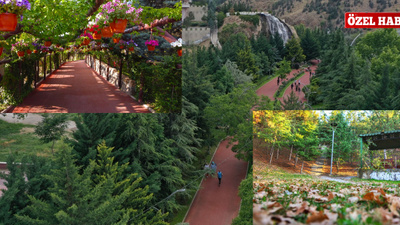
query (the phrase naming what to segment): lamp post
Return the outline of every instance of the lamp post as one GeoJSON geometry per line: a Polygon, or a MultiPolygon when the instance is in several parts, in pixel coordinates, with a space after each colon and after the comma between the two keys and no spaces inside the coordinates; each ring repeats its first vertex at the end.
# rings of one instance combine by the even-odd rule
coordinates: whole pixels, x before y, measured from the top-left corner
{"type": "Polygon", "coordinates": [[[333,122],[331,122],[331,127],[333,128],[332,143],[331,157],[331,161],[330,174],[332,176],[333,159],[334,141],[334,138],[335,130],[337,126],[337,123],[333,122]]]}
{"type": "Polygon", "coordinates": [[[185,189],[180,189],[178,190],[177,190],[167,197],[168,198],[174,195],[179,192],[184,192],[187,190],[185,189]]]}

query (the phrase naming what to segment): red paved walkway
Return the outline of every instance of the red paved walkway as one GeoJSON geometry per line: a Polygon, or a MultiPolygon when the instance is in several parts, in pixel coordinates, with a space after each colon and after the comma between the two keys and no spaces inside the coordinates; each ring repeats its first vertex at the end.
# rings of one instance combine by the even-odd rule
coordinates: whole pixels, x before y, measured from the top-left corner
{"type": "Polygon", "coordinates": [[[10,113],[150,113],[147,109],[132,99],[128,94],[124,93],[109,83],[102,77],[98,75],[89,67],[85,63],[83,59],[78,61],[68,62],[62,66],[50,76],[35,90],[27,97],[24,100],[22,104],[8,111],[10,113]]]}
{"type": "MultiPolygon", "coordinates": [[[[304,75],[299,79],[301,85],[300,86],[302,89],[305,85],[309,85],[310,83],[310,72],[308,71],[306,71],[304,75]]],[[[293,86],[293,90],[298,98],[303,102],[306,102],[306,98],[304,93],[303,91],[299,92],[296,92],[295,90],[295,86],[293,86]]],[[[283,98],[278,98],[279,100],[283,102],[283,99],[286,99],[288,95],[289,96],[292,91],[290,85],[289,88],[287,88],[283,96],[283,98]]],[[[313,65],[314,66],[310,66],[310,68],[312,71],[312,73],[315,73],[315,71],[317,68],[317,66],[313,65]]]]}
{"type": "MultiPolygon", "coordinates": [[[[277,77],[276,77],[258,89],[256,92],[258,96],[263,96],[261,95],[268,96],[271,100],[275,100],[274,95],[278,89],[279,87],[277,84],[277,77]]],[[[305,72],[305,76],[304,74],[300,79],[301,87],[302,88],[310,83],[309,76],[309,72],[305,72]]],[[[304,71],[304,69],[300,69],[296,70],[292,70],[289,75],[288,73],[287,80],[291,79],[294,75],[294,74],[298,74],[300,71],[304,71]]],[[[283,98],[287,98],[287,96],[289,96],[291,91],[291,87],[289,86],[286,90],[282,98],[278,98],[278,100],[283,101],[283,98]]],[[[300,99],[304,102],[306,101],[305,97],[303,92],[297,92],[296,95],[300,99]]],[[[315,73],[316,68],[318,67],[314,65],[310,67],[313,73],[315,73]]],[[[295,91],[295,87],[293,87],[293,91],[295,91]]]]}
{"type": "Polygon", "coordinates": [[[238,190],[240,183],[246,176],[247,162],[235,158],[236,153],[232,152],[231,147],[226,148],[228,141],[224,140],[220,144],[214,156],[213,160],[217,165],[217,171],[220,170],[223,174],[221,186],[218,188],[218,178],[214,177],[204,179],[185,220],[186,223],[190,223],[190,225],[226,225],[231,224],[232,220],[238,215],[241,200],[238,194],[238,190]]]}

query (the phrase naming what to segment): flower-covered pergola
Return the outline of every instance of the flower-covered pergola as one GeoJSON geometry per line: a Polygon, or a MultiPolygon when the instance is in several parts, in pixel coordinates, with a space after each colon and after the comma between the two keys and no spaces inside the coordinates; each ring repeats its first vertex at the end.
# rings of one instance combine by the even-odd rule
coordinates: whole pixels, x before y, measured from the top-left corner
{"type": "MultiPolygon", "coordinates": [[[[52,67],[52,54],[67,54],[69,59],[70,54],[83,54],[93,58],[101,59],[99,64],[113,61],[115,66],[116,56],[120,70],[119,87],[121,87],[122,70],[127,67],[139,66],[144,73],[147,69],[142,66],[154,66],[163,61],[166,56],[182,56],[181,42],[176,39],[181,38],[181,1],[168,5],[163,8],[156,8],[134,4],[127,0],[96,0],[56,1],[38,0],[34,1],[24,0],[0,0],[0,18],[4,16],[9,18],[12,13],[13,22],[5,22],[4,18],[0,20],[0,52],[3,52],[3,59],[0,58],[0,64],[11,63],[18,59],[20,63],[27,61],[23,58],[36,56],[36,62],[42,57],[46,60],[47,55],[50,59],[50,72],[52,67]],[[4,25],[7,29],[1,30],[4,25]]],[[[141,83],[140,90],[144,89],[143,85],[144,79],[142,74],[139,78],[135,76],[136,82],[141,83]]],[[[179,62],[175,60],[173,67],[181,68],[179,62]]],[[[40,63],[35,62],[37,71],[40,63]]],[[[46,72],[46,62],[44,62],[44,69],[46,72]]],[[[143,95],[138,97],[141,101],[143,95]]]]}
{"type": "Polygon", "coordinates": [[[163,26],[181,21],[181,2],[176,3],[172,8],[164,8],[158,9],[146,6],[144,7],[131,5],[131,4],[122,0],[96,0],[89,4],[85,1],[63,1],[58,4],[50,1],[37,1],[30,3],[29,0],[0,0],[0,17],[3,18],[13,17],[13,22],[3,19],[0,20],[0,32],[2,26],[9,26],[1,36],[6,40],[23,32],[31,34],[41,40],[46,41],[52,40],[58,44],[63,45],[75,41],[81,36],[88,24],[95,21],[100,28],[105,37],[106,30],[108,29],[115,33],[119,33],[128,34],[142,31],[155,32],[163,37],[170,43],[176,41],[174,37],[162,30],[163,26]],[[8,29],[14,26],[13,30],[8,29]],[[17,21],[14,20],[18,17],[17,21]]]}

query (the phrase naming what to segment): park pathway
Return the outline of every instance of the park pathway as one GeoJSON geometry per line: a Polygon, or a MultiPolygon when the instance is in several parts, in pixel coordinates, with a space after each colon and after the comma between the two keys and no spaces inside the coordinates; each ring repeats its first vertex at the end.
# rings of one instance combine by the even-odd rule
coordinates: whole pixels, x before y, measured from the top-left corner
{"type": "Polygon", "coordinates": [[[232,220],[238,215],[241,201],[240,197],[238,195],[238,189],[241,181],[246,178],[247,166],[247,162],[235,158],[236,153],[232,152],[231,146],[227,148],[228,140],[225,140],[220,143],[216,152],[212,160],[217,164],[217,171],[220,170],[223,174],[221,185],[222,186],[218,187],[218,178],[212,177],[204,178],[186,217],[184,222],[193,225],[226,225],[231,224],[232,220]]]}
{"type": "Polygon", "coordinates": [[[150,111],[130,97],[129,95],[121,91],[101,77],[93,70],[87,66],[83,59],[78,61],[67,62],[54,72],[41,83],[39,87],[29,94],[19,106],[14,107],[7,111],[9,113],[149,113],[150,111]]]}
{"type": "Polygon", "coordinates": [[[321,155],[322,156],[318,157],[314,165],[311,166],[311,175],[314,175],[318,176],[323,174],[323,167],[325,164],[327,160],[327,158],[325,156],[321,155]]]}
{"type": "MultiPolygon", "coordinates": [[[[260,87],[256,92],[258,96],[268,96],[271,100],[275,100],[274,95],[277,91],[279,87],[277,84],[277,77],[275,77],[267,83],[260,87]]],[[[302,88],[306,85],[310,84],[310,72],[307,71],[299,80],[300,80],[300,87],[302,88]]],[[[293,69],[287,76],[287,80],[291,79],[293,77],[297,74],[302,71],[304,71],[304,69],[293,69]]],[[[292,91],[290,85],[286,90],[282,98],[278,98],[278,100],[282,101],[288,97],[292,91]]],[[[303,102],[306,102],[306,97],[303,92],[295,92],[296,96],[303,102]]],[[[316,64],[309,67],[312,71],[314,74],[317,68],[316,64]]],[[[295,91],[295,89],[293,86],[293,91],[295,91]]]]}
{"type": "MultiPolygon", "coordinates": [[[[300,78],[297,80],[300,81],[300,87],[302,88],[305,86],[310,84],[310,72],[308,71],[306,71],[304,75],[300,78]]],[[[299,92],[295,92],[295,87],[293,87],[293,90],[298,98],[303,102],[307,102],[306,96],[305,95],[303,91],[299,92]]],[[[289,96],[292,91],[291,87],[289,86],[286,90],[283,96],[285,97],[281,98],[278,98],[279,100],[283,102],[283,99],[286,99],[288,95],[289,96]]],[[[310,68],[312,71],[312,73],[315,73],[317,66],[313,65],[314,66],[310,66],[310,68]]]]}

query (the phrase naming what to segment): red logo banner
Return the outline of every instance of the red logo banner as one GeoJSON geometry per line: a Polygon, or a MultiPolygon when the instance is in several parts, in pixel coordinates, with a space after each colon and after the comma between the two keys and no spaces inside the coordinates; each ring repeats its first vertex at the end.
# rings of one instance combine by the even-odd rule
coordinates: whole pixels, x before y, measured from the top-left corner
{"type": "Polygon", "coordinates": [[[348,12],[350,13],[345,13],[345,28],[400,28],[400,13],[374,13],[352,12],[348,12]]]}

